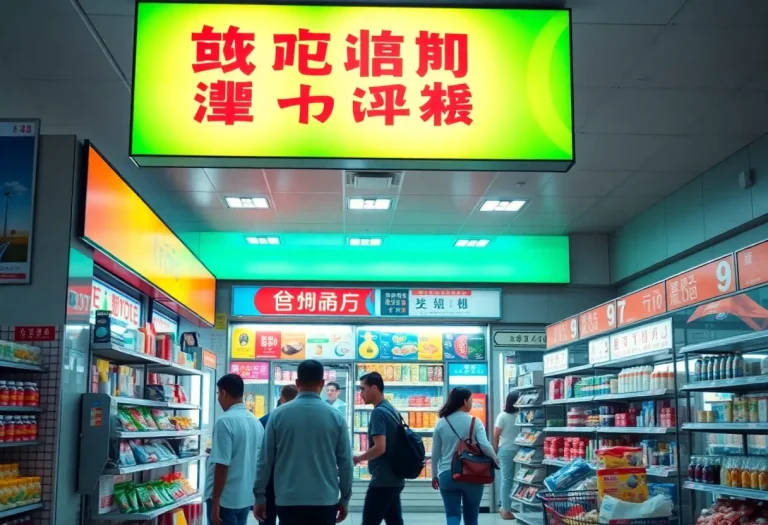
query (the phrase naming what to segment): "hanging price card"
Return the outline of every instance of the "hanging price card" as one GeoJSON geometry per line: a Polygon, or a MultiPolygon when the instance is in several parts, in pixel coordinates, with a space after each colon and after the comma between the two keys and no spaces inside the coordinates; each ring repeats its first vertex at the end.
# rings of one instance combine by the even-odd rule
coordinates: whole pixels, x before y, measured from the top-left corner
{"type": "Polygon", "coordinates": [[[669,311],[683,308],[727,294],[736,290],[736,281],[734,277],[734,256],[730,254],[715,261],[707,263],[675,276],[665,281],[667,307],[669,311]]]}

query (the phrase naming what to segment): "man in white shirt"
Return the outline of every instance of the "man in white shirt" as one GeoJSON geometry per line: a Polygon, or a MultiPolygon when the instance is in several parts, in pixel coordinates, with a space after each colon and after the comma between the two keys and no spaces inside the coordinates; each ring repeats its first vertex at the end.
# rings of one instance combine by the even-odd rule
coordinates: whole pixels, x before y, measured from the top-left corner
{"type": "Polygon", "coordinates": [[[326,388],[327,400],[330,405],[336,409],[341,413],[346,416],[346,403],[340,399],[340,385],[336,382],[333,381],[326,383],[326,388]]]}
{"type": "Polygon", "coordinates": [[[235,374],[226,374],[217,383],[219,404],[225,412],[214,424],[213,441],[208,466],[205,493],[208,521],[213,525],[247,525],[249,512],[254,503],[253,488],[256,478],[259,450],[263,439],[264,429],[255,415],[248,411],[243,403],[244,384],[242,378],[235,374]]]}

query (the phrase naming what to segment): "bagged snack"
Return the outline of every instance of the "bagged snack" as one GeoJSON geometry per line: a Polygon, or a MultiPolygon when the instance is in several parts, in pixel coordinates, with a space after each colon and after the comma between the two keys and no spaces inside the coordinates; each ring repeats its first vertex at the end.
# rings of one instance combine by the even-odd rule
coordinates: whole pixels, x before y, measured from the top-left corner
{"type": "Polygon", "coordinates": [[[130,447],[133,452],[137,462],[141,464],[153,463],[158,461],[158,458],[156,454],[150,450],[145,449],[145,447],[141,444],[139,440],[130,440],[129,443],[130,447]]]}
{"type": "Polygon", "coordinates": [[[130,512],[140,512],[140,505],[139,505],[137,493],[132,483],[126,492],[128,500],[130,507],[130,512]]]}
{"type": "Polygon", "coordinates": [[[642,503],[648,499],[647,475],[645,468],[615,468],[613,469],[598,469],[597,474],[598,496],[601,500],[604,496],[609,495],[622,501],[634,503],[642,503]]]}
{"type": "Polygon", "coordinates": [[[162,500],[164,505],[168,505],[174,503],[175,500],[171,497],[167,490],[165,482],[159,480],[153,483],[154,488],[161,500],[162,500]]]}
{"type": "Polygon", "coordinates": [[[160,496],[157,491],[154,483],[150,482],[145,485],[145,487],[151,499],[153,504],[156,508],[164,506],[165,504],[160,496]]]}
{"type": "Polygon", "coordinates": [[[155,506],[149,493],[144,485],[136,485],[135,488],[138,500],[140,506],[142,511],[153,510],[155,506]]]}
{"type": "Polygon", "coordinates": [[[174,400],[174,389],[173,385],[164,385],[152,384],[145,386],[145,399],[156,401],[173,402],[174,400]]]}
{"type": "Polygon", "coordinates": [[[173,448],[167,440],[163,439],[159,439],[150,441],[150,442],[161,457],[166,459],[162,460],[168,460],[177,459],[177,456],[173,448]]]}
{"type": "Polygon", "coordinates": [[[119,448],[119,464],[122,466],[133,466],[137,464],[137,463],[132,450],[128,442],[123,440],[124,441],[120,441],[119,448]]]}
{"type": "Polygon", "coordinates": [[[630,447],[616,446],[618,447],[601,448],[594,452],[598,462],[598,468],[605,468],[607,469],[640,467],[644,465],[642,450],[640,447],[630,447]]]}
{"type": "Polygon", "coordinates": [[[150,410],[144,407],[138,409],[148,429],[152,431],[157,431],[159,429],[151,414],[150,410]]]}
{"type": "Polygon", "coordinates": [[[117,484],[114,489],[114,493],[113,497],[116,504],[121,513],[127,513],[131,512],[131,508],[129,503],[125,485],[121,484],[117,484]]]}
{"type": "Polygon", "coordinates": [[[117,415],[118,421],[123,431],[130,432],[136,432],[138,429],[135,423],[126,409],[122,408],[117,410],[117,415]]]}
{"type": "Polygon", "coordinates": [[[176,501],[185,497],[184,489],[181,483],[178,480],[166,481],[166,489],[169,495],[176,501]]]}
{"type": "Polygon", "coordinates": [[[196,438],[188,438],[181,440],[177,441],[178,445],[178,458],[185,458],[195,456],[199,454],[199,440],[196,438]]]}
{"type": "Polygon", "coordinates": [[[149,428],[141,413],[138,408],[129,407],[125,410],[129,415],[133,421],[138,431],[145,431],[149,430],[149,428]]]}
{"type": "Polygon", "coordinates": [[[648,483],[649,494],[651,497],[660,496],[664,496],[670,499],[675,506],[677,503],[677,488],[676,484],[672,483],[648,483]]]}
{"type": "Polygon", "coordinates": [[[653,518],[662,518],[672,516],[673,510],[673,504],[671,500],[664,496],[657,496],[646,501],[633,503],[620,500],[606,494],[601,503],[599,516],[602,523],[608,523],[613,520],[631,521],[653,518]]]}
{"type": "Polygon", "coordinates": [[[566,466],[544,479],[544,483],[548,490],[553,491],[561,491],[566,490],[592,473],[592,469],[587,462],[579,457],[566,466]]]}
{"type": "Polygon", "coordinates": [[[168,431],[175,430],[173,425],[166,414],[162,410],[158,409],[151,409],[150,413],[159,430],[168,431]]]}

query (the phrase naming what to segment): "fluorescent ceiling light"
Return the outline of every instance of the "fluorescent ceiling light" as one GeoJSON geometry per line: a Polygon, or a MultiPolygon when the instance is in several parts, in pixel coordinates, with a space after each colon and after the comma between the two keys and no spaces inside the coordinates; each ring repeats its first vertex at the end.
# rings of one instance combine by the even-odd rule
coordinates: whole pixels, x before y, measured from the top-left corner
{"type": "Polygon", "coordinates": [[[486,200],[479,211],[518,211],[526,204],[526,200],[486,200]]]}
{"type": "Polygon", "coordinates": [[[349,209],[356,210],[389,210],[391,206],[391,199],[387,198],[349,198],[349,209]]]}
{"type": "Polygon", "coordinates": [[[227,204],[230,208],[247,209],[265,209],[269,208],[269,203],[266,197],[226,197],[225,200],[227,204]]]}
{"type": "Polygon", "coordinates": [[[487,246],[491,242],[487,239],[460,239],[455,242],[454,247],[461,247],[482,248],[487,246]]]}
{"type": "Polygon", "coordinates": [[[382,240],[381,238],[349,238],[347,243],[351,246],[367,246],[376,247],[381,246],[382,240]]]}
{"type": "Polygon", "coordinates": [[[269,236],[249,236],[245,238],[247,242],[252,245],[279,245],[280,241],[279,237],[269,236]]]}

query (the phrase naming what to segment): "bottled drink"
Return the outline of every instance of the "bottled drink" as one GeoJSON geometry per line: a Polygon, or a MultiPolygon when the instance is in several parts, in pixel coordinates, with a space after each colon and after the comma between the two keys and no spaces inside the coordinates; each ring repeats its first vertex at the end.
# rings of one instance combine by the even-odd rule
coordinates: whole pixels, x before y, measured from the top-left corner
{"type": "Polygon", "coordinates": [[[734,375],[733,374],[733,356],[729,355],[726,360],[726,379],[733,379],[734,375]]]}
{"type": "Polygon", "coordinates": [[[694,369],[694,380],[697,381],[701,381],[702,379],[702,367],[703,361],[701,358],[697,358],[695,362],[694,369]]]}
{"type": "Polygon", "coordinates": [[[688,480],[693,481],[695,481],[695,476],[696,466],[698,458],[696,457],[691,457],[690,463],[688,469],[688,480]]]}
{"type": "Polygon", "coordinates": [[[703,479],[703,468],[704,468],[702,458],[698,458],[697,464],[696,464],[694,480],[697,482],[701,483],[703,479]]]}
{"type": "Polygon", "coordinates": [[[711,460],[706,461],[702,470],[702,483],[713,484],[714,482],[714,473],[711,460]]]}

